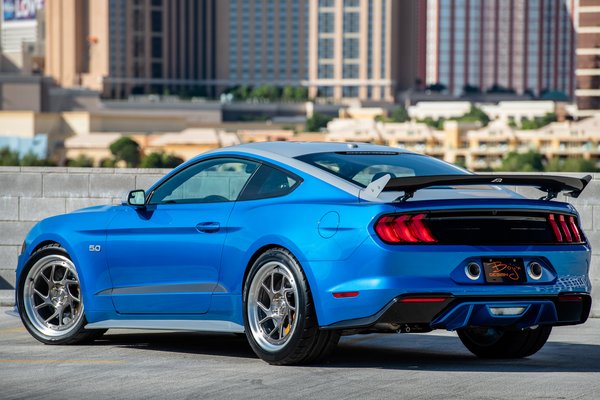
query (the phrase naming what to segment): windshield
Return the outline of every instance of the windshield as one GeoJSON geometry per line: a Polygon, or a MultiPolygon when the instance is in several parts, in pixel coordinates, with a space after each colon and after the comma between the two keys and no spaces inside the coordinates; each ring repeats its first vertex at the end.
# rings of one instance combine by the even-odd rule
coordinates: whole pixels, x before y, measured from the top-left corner
{"type": "Polygon", "coordinates": [[[444,175],[457,175],[470,174],[466,170],[432,157],[417,154],[392,152],[328,152],[308,154],[297,157],[297,159],[325,170],[362,187],[366,187],[371,182],[387,174],[393,178],[402,177],[444,175]]]}

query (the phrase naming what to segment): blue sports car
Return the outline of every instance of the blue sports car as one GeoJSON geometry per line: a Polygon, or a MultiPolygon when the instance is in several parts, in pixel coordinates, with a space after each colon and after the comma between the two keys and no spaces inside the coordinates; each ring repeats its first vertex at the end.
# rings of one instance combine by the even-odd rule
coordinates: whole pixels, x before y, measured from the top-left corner
{"type": "Polygon", "coordinates": [[[552,201],[560,192],[577,198],[591,178],[540,175],[477,175],[431,157],[384,146],[366,144],[277,142],[248,144],[210,151],[176,168],[146,191],[132,190],[122,205],[92,207],[45,219],[32,228],[23,245],[18,264],[16,302],[24,325],[35,338],[46,344],[69,344],[92,340],[111,328],[159,329],[243,333],[258,356],[271,364],[304,364],[321,360],[333,351],[341,335],[377,332],[419,333],[439,329],[457,331],[461,341],[476,356],[492,358],[517,358],[532,355],[544,345],[553,326],[581,324],[587,319],[591,306],[589,268],[591,249],[581,229],[577,211],[567,203],[552,201]],[[539,200],[524,198],[503,186],[532,186],[544,192],[539,200]]]}

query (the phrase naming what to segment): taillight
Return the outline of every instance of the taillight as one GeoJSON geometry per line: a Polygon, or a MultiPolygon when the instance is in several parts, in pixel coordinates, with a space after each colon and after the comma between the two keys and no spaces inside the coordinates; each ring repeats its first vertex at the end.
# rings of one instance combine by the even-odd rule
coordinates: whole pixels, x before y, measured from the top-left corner
{"type": "Polygon", "coordinates": [[[582,237],[574,217],[572,216],[566,216],[562,214],[548,214],[548,221],[551,227],[557,242],[566,242],[570,243],[575,242],[582,242],[582,237]]]}
{"type": "Polygon", "coordinates": [[[374,227],[377,234],[384,242],[391,243],[432,243],[437,242],[427,225],[425,220],[426,214],[405,214],[401,215],[384,216],[378,220],[374,227]]]}
{"type": "Polygon", "coordinates": [[[569,225],[574,237],[574,240],[577,242],[581,242],[581,235],[578,228],[574,218],[575,217],[571,216],[567,219],[569,219],[569,225]]]}

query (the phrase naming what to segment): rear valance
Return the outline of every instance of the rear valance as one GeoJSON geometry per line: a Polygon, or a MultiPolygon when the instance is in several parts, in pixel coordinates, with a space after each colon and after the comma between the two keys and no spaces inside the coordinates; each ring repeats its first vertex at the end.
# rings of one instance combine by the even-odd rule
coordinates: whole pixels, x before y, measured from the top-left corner
{"type": "Polygon", "coordinates": [[[417,190],[437,186],[489,185],[530,186],[538,189],[547,193],[542,199],[550,200],[556,197],[560,193],[564,191],[566,196],[577,198],[593,177],[589,175],[579,178],[565,176],[543,175],[499,175],[495,174],[485,175],[474,175],[448,175],[426,176],[405,177],[389,179],[383,188],[383,191],[401,191],[405,193],[396,200],[398,201],[405,201],[411,198],[417,190]]]}

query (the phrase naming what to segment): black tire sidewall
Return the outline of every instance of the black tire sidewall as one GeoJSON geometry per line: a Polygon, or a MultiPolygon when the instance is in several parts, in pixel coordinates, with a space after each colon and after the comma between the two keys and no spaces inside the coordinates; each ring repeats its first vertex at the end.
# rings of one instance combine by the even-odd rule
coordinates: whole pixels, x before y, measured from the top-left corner
{"type": "Polygon", "coordinates": [[[276,362],[285,359],[294,353],[302,338],[307,327],[307,316],[311,312],[310,307],[309,292],[304,275],[298,262],[281,249],[271,249],[261,255],[255,262],[251,268],[244,285],[243,296],[243,309],[244,325],[247,337],[250,345],[256,354],[262,359],[268,362],[276,362]],[[297,315],[297,324],[292,336],[282,349],[274,352],[270,352],[265,350],[257,343],[252,334],[248,319],[248,294],[252,281],[262,266],[271,261],[276,261],[281,263],[290,269],[297,284],[298,294],[297,315]]]}
{"type": "MultiPolygon", "coordinates": [[[[63,344],[72,341],[74,337],[83,331],[86,323],[85,315],[81,318],[76,327],[66,335],[58,337],[51,337],[43,334],[36,329],[31,322],[24,306],[24,287],[30,271],[37,261],[49,255],[60,255],[72,260],[66,251],[62,247],[54,246],[49,248],[44,248],[35,252],[27,261],[22,271],[18,285],[17,304],[17,308],[22,322],[30,334],[39,341],[46,344],[63,344]]],[[[83,292],[81,295],[83,300],[83,292]]]]}

